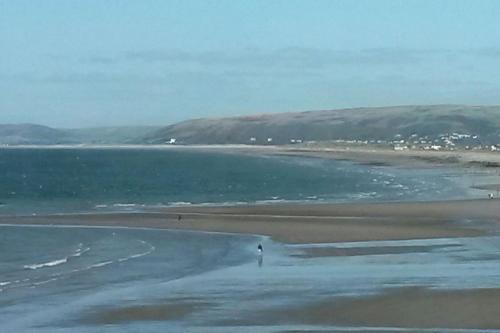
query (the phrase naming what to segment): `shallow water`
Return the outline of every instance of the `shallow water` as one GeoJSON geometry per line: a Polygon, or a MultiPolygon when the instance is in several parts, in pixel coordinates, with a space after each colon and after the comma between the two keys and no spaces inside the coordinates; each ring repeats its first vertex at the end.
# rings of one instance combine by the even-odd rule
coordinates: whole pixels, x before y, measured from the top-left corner
{"type": "Polygon", "coordinates": [[[0,294],[0,326],[6,332],[86,332],[98,329],[108,332],[138,331],[145,332],[229,332],[240,331],[279,332],[286,329],[325,328],[290,324],[255,326],[266,314],[281,308],[294,307],[332,297],[369,295],[385,289],[412,286],[446,289],[497,287],[500,278],[500,236],[472,238],[344,243],[312,245],[318,247],[367,248],[396,246],[410,250],[389,254],[310,258],[305,259],[293,256],[311,245],[282,245],[261,237],[189,232],[127,229],[59,227],[11,227],[1,226],[2,244],[12,249],[6,257],[3,250],[1,271],[3,290],[0,294]],[[90,320],[109,310],[146,305],[182,304],[191,302],[204,305],[182,317],[166,320],[132,318],[106,324],[90,320]],[[265,253],[260,263],[256,250],[258,242],[264,245],[265,253]],[[32,266],[55,261],[68,257],[67,261],[56,265],[32,266]]]}
{"type": "Polygon", "coordinates": [[[179,280],[213,270],[246,262],[252,258],[249,247],[257,241],[257,237],[247,236],[229,236],[223,234],[113,228],[50,227],[18,226],[0,226],[0,327],[10,332],[30,331],[33,327],[47,325],[51,327],[65,318],[67,312],[78,313],[85,307],[108,303],[114,304],[121,297],[134,297],[145,300],[140,294],[146,291],[156,293],[150,288],[160,283],[179,280]]]}
{"type": "MultiPolygon", "coordinates": [[[[300,258],[302,246],[285,246],[261,237],[207,233],[119,228],[0,226],[0,332],[7,332],[137,332],[277,332],[289,329],[322,328],[297,325],[255,325],[268,311],[342,295],[367,295],[388,287],[421,286],[436,288],[473,288],[495,286],[500,279],[499,238],[495,237],[388,242],[340,243],[335,247],[398,247],[397,253],[335,257],[300,258]],[[147,306],[161,306],[184,303],[190,310],[182,316],[169,320],[134,318],[104,324],[98,316],[109,311],[147,306]],[[264,246],[264,257],[258,258],[255,248],[260,241],[264,246]]],[[[175,205],[294,201],[430,200],[436,198],[462,197],[469,192],[459,183],[460,175],[445,169],[421,170],[366,166],[330,160],[290,157],[273,157],[176,151],[50,150],[0,150],[0,214],[32,214],[76,212],[136,211],[153,207],[175,205]]]]}

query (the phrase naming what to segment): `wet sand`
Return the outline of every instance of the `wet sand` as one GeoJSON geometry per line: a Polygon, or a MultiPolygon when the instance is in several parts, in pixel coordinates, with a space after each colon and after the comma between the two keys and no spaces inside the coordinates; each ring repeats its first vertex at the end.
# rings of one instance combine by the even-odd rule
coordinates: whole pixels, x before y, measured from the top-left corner
{"type": "Polygon", "coordinates": [[[327,146],[323,147],[303,147],[299,148],[287,147],[276,148],[276,152],[267,151],[278,155],[299,156],[306,156],[324,158],[342,159],[369,165],[388,166],[427,167],[446,166],[488,168],[496,168],[500,167],[500,154],[496,152],[460,150],[454,151],[407,150],[401,151],[396,151],[387,147],[340,146],[327,146]]]}
{"type": "Polygon", "coordinates": [[[107,308],[93,309],[93,311],[85,316],[82,321],[89,324],[100,325],[121,324],[119,323],[138,321],[156,321],[179,320],[199,310],[208,306],[208,304],[202,302],[198,302],[194,300],[187,302],[180,300],[177,302],[171,302],[167,304],[137,305],[127,306],[112,308],[107,308]]]}
{"type": "Polygon", "coordinates": [[[389,327],[412,328],[445,328],[468,329],[500,329],[500,319],[498,315],[500,308],[500,289],[446,290],[432,290],[421,288],[404,288],[374,296],[353,298],[338,298],[307,305],[297,309],[280,310],[270,314],[262,314],[262,319],[267,324],[284,323],[349,326],[358,327],[389,327]]]}
{"type": "Polygon", "coordinates": [[[169,208],[161,211],[140,213],[81,214],[15,217],[4,216],[0,218],[0,224],[86,225],[91,226],[138,227],[205,231],[230,233],[267,235],[278,241],[289,243],[324,243],[381,240],[397,240],[454,237],[467,237],[483,235],[486,229],[495,229],[500,221],[500,200],[472,200],[433,202],[349,204],[286,204],[276,205],[217,207],[189,207],[169,208]]]}
{"type": "MultiPolygon", "coordinates": [[[[362,241],[419,239],[479,236],[495,232],[500,222],[500,200],[495,199],[433,202],[393,203],[275,205],[219,207],[180,207],[141,213],[79,214],[68,215],[0,217],[0,224],[76,225],[157,228],[225,232],[230,233],[267,235],[276,240],[288,243],[325,243],[362,241]]],[[[463,328],[487,329],[500,327],[500,289],[454,290],[443,291],[420,288],[406,288],[386,292],[375,296],[335,297],[326,294],[310,302],[287,304],[270,312],[263,312],[258,309],[245,315],[244,320],[216,322],[220,326],[245,325],[330,325],[342,327],[463,328]]],[[[168,302],[164,304],[142,305],[121,305],[108,309],[97,309],[82,319],[91,325],[116,324],[132,321],[166,321],[187,318],[206,305],[203,300],[188,302],[168,302]]],[[[304,260],[311,257],[332,256],[358,256],[439,251],[443,246],[378,246],[363,248],[354,246],[347,249],[316,249],[306,246],[304,260]]]]}
{"type": "Polygon", "coordinates": [[[341,257],[355,256],[376,255],[397,254],[420,253],[428,253],[435,250],[451,248],[459,245],[449,244],[451,245],[412,246],[391,246],[357,247],[347,247],[349,248],[331,246],[325,247],[301,247],[299,252],[291,255],[293,256],[303,258],[307,258],[328,257],[332,256],[341,257]]]}
{"type": "MultiPolygon", "coordinates": [[[[396,328],[447,329],[500,329],[500,318],[498,314],[500,307],[500,289],[444,290],[434,290],[417,287],[389,290],[373,296],[325,298],[315,303],[303,304],[299,307],[292,304],[275,310],[255,311],[247,314],[241,319],[233,319],[217,320],[214,324],[221,327],[228,326],[238,327],[258,324],[263,326],[276,325],[315,325],[334,326],[340,328],[331,332],[343,332],[343,328],[376,328],[372,332],[394,332],[396,328]],[[382,328],[393,328],[386,331],[382,328]]],[[[187,302],[170,302],[163,304],[128,306],[112,308],[93,309],[93,312],[84,316],[82,321],[92,325],[106,325],[140,321],[157,321],[180,320],[198,311],[210,308],[210,304],[194,300],[187,302]]],[[[302,332],[293,330],[288,332],[302,332]]],[[[349,329],[348,332],[357,332],[349,329]]]]}

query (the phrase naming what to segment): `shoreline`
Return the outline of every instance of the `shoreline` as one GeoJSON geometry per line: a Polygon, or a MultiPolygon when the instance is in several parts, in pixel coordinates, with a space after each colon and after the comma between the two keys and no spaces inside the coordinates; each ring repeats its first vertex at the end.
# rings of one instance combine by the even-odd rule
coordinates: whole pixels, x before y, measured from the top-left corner
{"type": "MultiPolygon", "coordinates": [[[[199,206],[192,205],[151,209],[143,212],[112,211],[28,216],[0,216],[0,225],[99,228],[132,228],[195,232],[208,232],[237,235],[267,237],[284,244],[304,244],[300,246],[286,246],[286,253],[295,260],[331,260],[337,262],[368,258],[375,261],[385,255],[431,256],[434,251],[452,251],[457,244],[442,244],[438,239],[434,245],[419,245],[417,241],[373,245],[353,244],[345,248],[334,243],[357,242],[422,240],[450,238],[477,237],[500,234],[500,199],[465,199],[440,201],[320,203],[316,202],[256,204],[199,206]]],[[[334,327],[333,331],[352,331],[369,329],[375,331],[393,330],[397,328],[440,330],[438,328],[477,329],[500,328],[500,322],[495,310],[500,308],[500,288],[447,290],[431,289],[426,285],[416,288],[386,288],[381,284],[377,294],[364,294],[353,297],[325,293],[315,297],[264,311],[258,307],[241,319],[216,322],[221,327],[253,325],[258,322],[261,327],[278,325],[306,325],[334,327]]],[[[198,312],[209,311],[219,303],[209,303],[206,298],[188,300],[174,299],[152,303],[148,300],[135,304],[112,304],[106,308],[98,307],[89,309],[80,318],[85,325],[119,325],[127,323],[187,320],[198,312]]],[[[278,155],[283,154],[271,149],[258,152],[224,147],[217,151],[228,153],[252,153],[278,155]]],[[[336,153],[309,153],[305,157],[342,159],[336,153]]],[[[398,156],[393,162],[402,167],[415,167],[411,158],[401,160],[398,156]]],[[[450,165],[424,161],[426,167],[450,165]]],[[[363,159],[354,163],[377,163],[362,155],[363,159]]],[[[476,185],[482,190],[493,190],[492,186],[476,185]]],[[[452,164],[462,171],[467,164],[452,164]]],[[[481,168],[475,169],[486,174],[492,169],[481,168]]],[[[266,275],[265,266],[255,278],[266,275]]],[[[498,180],[489,184],[500,184],[498,180]]],[[[189,149],[206,149],[198,147],[189,149]]]]}
{"type": "Polygon", "coordinates": [[[327,297],[316,302],[310,302],[299,307],[291,306],[276,310],[272,310],[265,313],[261,311],[246,319],[229,319],[220,323],[224,325],[243,325],[258,321],[264,325],[296,324],[305,325],[333,325],[337,328],[331,332],[343,332],[343,327],[355,332],[357,328],[370,328],[370,331],[383,332],[394,331],[395,328],[406,330],[430,330],[434,332],[451,329],[464,330],[496,330],[500,328],[500,319],[497,314],[497,310],[500,306],[500,289],[496,288],[462,289],[433,289],[421,287],[404,287],[384,290],[380,293],[361,297],[344,296],[336,297],[327,297]]]}
{"type": "Polygon", "coordinates": [[[472,199],[466,200],[431,202],[352,203],[336,204],[267,205],[175,207],[149,212],[136,212],[68,214],[28,216],[0,216],[0,224],[17,225],[52,225],[149,228],[177,230],[186,230],[235,234],[268,236],[279,242],[293,244],[328,243],[385,240],[400,240],[479,236],[496,231],[500,224],[500,199],[472,199]]]}
{"type": "MultiPolygon", "coordinates": [[[[213,232],[238,235],[267,236],[284,244],[305,244],[299,247],[288,247],[287,254],[295,260],[315,260],[330,257],[334,260],[345,260],[352,256],[372,258],[382,255],[430,255],[434,251],[447,251],[460,246],[454,243],[418,244],[386,244],[367,246],[351,244],[347,249],[333,244],[339,242],[376,241],[477,237],[495,233],[500,225],[500,199],[454,200],[456,201],[323,204],[295,205],[291,204],[254,206],[206,207],[180,207],[142,213],[71,214],[61,215],[0,217],[0,224],[41,226],[135,228],[195,232],[213,232]],[[332,243],[334,246],[314,247],[319,243],[332,243]]],[[[451,329],[481,329],[500,328],[500,322],[496,311],[500,306],[500,288],[450,290],[430,289],[425,285],[413,288],[410,282],[408,287],[385,288],[382,284],[376,294],[366,293],[353,296],[337,296],[333,293],[265,309],[255,308],[242,318],[226,319],[221,318],[208,324],[223,328],[258,324],[262,327],[304,325],[334,327],[333,331],[364,329],[368,327],[377,332],[387,328],[428,329],[444,328],[451,329]]],[[[146,299],[141,302],[90,308],[75,318],[85,325],[121,325],[126,323],[188,321],[191,316],[201,315],[218,307],[218,302],[203,296],[187,300],[167,299],[154,301],[146,299]]]]}
{"type": "Polygon", "coordinates": [[[59,145],[22,145],[0,146],[0,149],[81,149],[125,150],[130,149],[143,150],[172,150],[207,151],[225,153],[235,153],[309,157],[345,160],[373,166],[432,167],[441,166],[474,168],[484,170],[500,168],[500,152],[469,150],[439,151],[421,150],[412,150],[396,151],[387,147],[383,147],[348,145],[332,145],[316,146],[284,145],[280,146],[274,145],[221,144],[177,145],[164,145],[126,144],[119,145],[109,144],[80,144],[76,145],[66,144],[59,145]]]}

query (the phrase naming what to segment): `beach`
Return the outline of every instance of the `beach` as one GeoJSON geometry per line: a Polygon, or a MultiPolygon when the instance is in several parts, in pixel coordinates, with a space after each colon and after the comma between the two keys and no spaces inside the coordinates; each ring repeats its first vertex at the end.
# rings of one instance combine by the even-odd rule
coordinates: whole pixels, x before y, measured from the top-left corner
{"type": "Polygon", "coordinates": [[[500,306],[500,289],[490,289],[439,291],[420,288],[402,288],[364,298],[346,297],[341,297],[328,301],[324,301],[297,309],[291,309],[287,311],[277,311],[271,314],[262,315],[264,322],[267,318],[267,324],[286,322],[290,320],[300,323],[337,325],[341,324],[352,326],[390,328],[388,327],[434,329],[461,329],[498,330],[500,323],[498,316],[498,310],[500,306]]]}
{"type": "Polygon", "coordinates": [[[266,235],[277,241],[288,243],[325,243],[382,240],[421,239],[433,238],[478,236],[496,228],[500,218],[500,205],[497,199],[479,199],[454,201],[432,202],[369,203],[347,204],[283,204],[227,206],[215,207],[196,206],[192,207],[174,207],[152,212],[134,213],[78,214],[70,214],[39,216],[0,217],[0,224],[79,225],[152,228],[266,235]]]}
{"type": "MultiPolygon", "coordinates": [[[[81,332],[107,325],[111,332],[118,332],[125,328],[145,331],[168,327],[171,331],[210,332],[257,331],[262,332],[383,332],[452,329],[500,329],[496,314],[500,308],[498,281],[500,274],[499,199],[486,199],[486,193],[495,189],[497,177],[484,164],[455,164],[459,181],[463,165],[479,170],[478,180],[464,179],[464,186],[443,180],[451,171],[434,173],[433,166],[449,167],[428,158],[419,168],[433,170],[416,176],[413,183],[402,182],[413,172],[414,157],[402,159],[371,158],[338,164],[322,164],[324,160],[340,157],[332,153],[278,151],[268,148],[257,153],[235,147],[227,148],[218,147],[213,163],[227,154],[227,161],[244,156],[239,165],[251,163],[265,172],[271,163],[277,163],[273,172],[282,171],[284,167],[300,165],[295,180],[301,179],[303,171],[321,173],[324,169],[335,167],[340,174],[360,169],[351,179],[356,182],[365,170],[365,185],[386,195],[382,201],[352,199],[347,202],[331,202],[313,199],[303,200],[282,200],[274,198],[260,202],[209,204],[135,205],[117,196],[118,203],[91,203],[97,208],[83,212],[5,214],[0,216],[1,228],[11,228],[23,236],[28,230],[36,240],[39,233],[61,233],[68,244],[61,253],[37,260],[29,259],[22,276],[0,281],[6,295],[26,299],[10,291],[25,288],[56,297],[47,314],[41,297],[27,303],[34,309],[26,321],[21,322],[16,316],[16,301],[5,300],[1,305],[10,309],[3,316],[7,328],[22,331],[31,326],[64,329],[81,332]],[[482,199],[473,199],[458,190],[473,183],[482,199]],[[410,201],[411,190],[420,186],[423,194],[410,201]],[[264,245],[264,257],[258,257],[256,251],[258,243],[264,245]],[[451,199],[446,195],[455,192],[467,199],[451,199]],[[378,167],[383,159],[394,167],[378,167]],[[253,159],[257,156],[272,156],[272,160],[253,159]],[[59,280],[64,292],[56,289],[59,280]],[[57,304],[72,304],[66,308],[57,304]]],[[[79,149],[68,148],[68,156],[82,158],[79,149]]],[[[132,152],[123,147],[123,153],[114,151],[114,156],[120,158],[132,152]]],[[[230,182],[221,184],[222,190],[239,184],[230,182]]],[[[196,155],[200,146],[187,149],[196,155]]],[[[99,149],[99,161],[105,153],[99,149]]],[[[312,180],[319,185],[323,178],[312,180]]],[[[156,158],[154,153],[143,157],[156,158]]]]}
{"type": "MultiPolygon", "coordinates": [[[[107,214],[70,214],[46,216],[0,217],[0,224],[56,225],[145,228],[265,235],[290,248],[285,251],[297,263],[312,260],[341,260],[343,266],[349,263],[349,258],[406,257],[452,253],[463,247],[467,239],[477,239],[479,243],[483,237],[495,237],[500,221],[500,201],[486,199],[436,202],[332,204],[303,204],[248,205],[228,207],[175,207],[152,212],[107,214]]],[[[267,287],[249,296],[252,300],[278,293],[276,297],[299,297],[301,306],[292,302],[260,311],[258,307],[253,308],[243,317],[219,318],[212,326],[230,328],[252,326],[257,322],[268,327],[282,327],[284,332],[291,325],[350,327],[379,327],[487,329],[500,329],[497,312],[500,307],[499,289],[476,282],[479,289],[440,289],[437,285],[399,287],[399,283],[392,287],[380,282],[381,290],[372,278],[372,283],[365,283],[370,292],[357,291],[358,296],[316,294],[309,291],[301,296],[275,287],[267,287]]],[[[214,298],[195,290],[188,292],[182,288],[183,299],[158,300],[151,304],[113,306],[85,314],[82,319],[84,323],[93,325],[156,321],[187,320],[213,308],[214,298]]],[[[299,291],[313,281],[310,277],[301,282],[282,281],[286,284],[295,285],[299,291]]],[[[244,279],[239,288],[245,291],[248,286],[244,279]]],[[[324,264],[318,264],[317,270],[327,269],[324,264]]],[[[322,274],[309,268],[311,274],[322,274]]],[[[216,280],[220,283],[225,280],[219,276],[216,280]]],[[[427,268],[432,275],[435,268],[427,268]]],[[[284,272],[278,271],[276,279],[284,272]]],[[[267,254],[271,251],[266,244],[267,254]]]]}
{"type": "Polygon", "coordinates": [[[448,166],[482,168],[495,168],[500,167],[500,155],[497,151],[481,150],[428,150],[416,149],[397,151],[388,146],[338,145],[334,144],[312,145],[303,144],[297,145],[251,145],[243,144],[179,145],[138,145],[128,144],[116,145],[82,144],[80,145],[23,145],[5,146],[1,149],[27,149],[56,150],[64,149],[69,150],[139,150],[168,151],[189,151],[249,154],[256,155],[297,156],[323,158],[351,161],[369,165],[382,166],[427,167],[448,166]]]}

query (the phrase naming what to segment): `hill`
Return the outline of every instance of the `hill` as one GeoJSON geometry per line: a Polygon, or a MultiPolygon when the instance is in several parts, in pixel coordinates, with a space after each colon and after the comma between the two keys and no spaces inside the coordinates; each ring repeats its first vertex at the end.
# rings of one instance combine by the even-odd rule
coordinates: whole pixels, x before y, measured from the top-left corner
{"type": "Polygon", "coordinates": [[[307,141],[350,140],[392,140],[396,137],[409,137],[413,136],[433,138],[446,133],[462,133],[481,136],[481,141],[498,143],[500,131],[500,106],[430,105],[432,106],[403,106],[312,111],[292,113],[266,114],[238,117],[190,120],[165,127],[145,137],[142,142],[158,144],[167,142],[174,137],[179,143],[190,144],[266,144],[271,137],[273,144],[286,144],[296,139],[307,141]]]}
{"type": "Polygon", "coordinates": [[[0,144],[17,145],[27,144],[32,145],[40,145],[53,144],[70,143],[71,139],[65,131],[52,128],[45,126],[33,124],[0,124],[0,144]]]}
{"type": "Polygon", "coordinates": [[[146,126],[125,126],[121,127],[103,127],[87,128],[64,130],[71,139],[75,142],[89,144],[123,144],[136,143],[141,140],[144,136],[148,135],[153,132],[158,130],[162,127],[146,126]]]}
{"type": "Polygon", "coordinates": [[[125,127],[103,127],[75,129],[58,129],[36,124],[0,124],[0,144],[7,145],[44,145],[67,144],[120,144],[135,143],[139,141],[147,134],[159,129],[160,127],[137,126],[125,127]]]}

